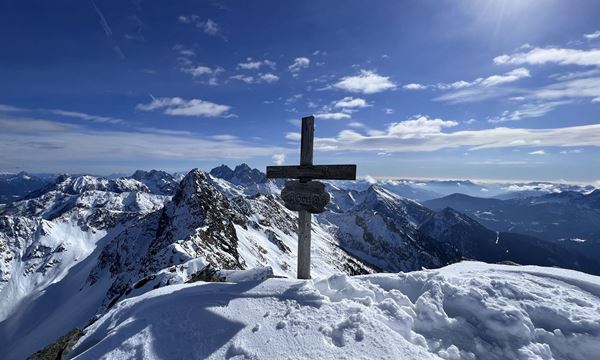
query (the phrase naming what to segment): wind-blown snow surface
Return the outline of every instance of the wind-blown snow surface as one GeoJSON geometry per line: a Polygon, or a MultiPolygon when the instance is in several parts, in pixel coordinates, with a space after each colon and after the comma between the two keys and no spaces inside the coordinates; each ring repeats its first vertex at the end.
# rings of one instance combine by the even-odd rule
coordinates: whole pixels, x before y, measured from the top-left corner
{"type": "Polygon", "coordinates": [[[464,262],[438,269],[395,274],[382,274],[358,276],[336,275],[319,280],[305,282],[291,279],[273,279],[232,283],[198,283],[167,286],[121,302],[87,329],[71,354],[74,359],[116,359],[127,358],[164,359],[264,359],[363,359],[594,359],[600,354],[600,278],[569,270],[531,266],[492,265],[475,262],[464,262]]]}

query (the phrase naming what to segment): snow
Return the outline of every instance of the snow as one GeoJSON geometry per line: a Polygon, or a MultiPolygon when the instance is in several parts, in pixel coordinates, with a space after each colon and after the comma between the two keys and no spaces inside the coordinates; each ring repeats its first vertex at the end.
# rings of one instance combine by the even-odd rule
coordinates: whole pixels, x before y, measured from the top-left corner
{"type": "Polygon", "coordinates": [[[36,246],[29,249],[24,253],[20,255],[24,258],[36,258],[41,257],[40,251],[49,252],[49,256],[38,262],[33,263],[26,261],[14,262],[14,269],[10,272],[14,275],[4,288],[0,288],[0,322],[4,320],[14,311],[17,306],[25,306],[20,302],[27,297],[29,302],[41,294],[43,290],[53,283],[57,283],[63,279],[79,259],[86,258],[95,248],[97,241],[107,235],[107,231],[85,232],[73,221],[53,222],[42,220],[40,227],[43,231],[36,232],[34,242],[36,246]],[[69,251],[56,250],[60,247],[68,248],[69,251]]]}
{"type": "Polygon", "coordinates": [[[75,359],[116,359],[132,357],[150,359],[178,358],[201,359],[257,359],[266,358],[307,359],[400,359],[593,359],[600,353],[600,278],[570,270],[529,266],[492,265],[478,262],[462,262],[439,269],[405,273],[356,276],[334,275],[311,281],[275,278],[259,281],[241,281],[237,283],[198,283],[167,286],[121,302],[88,328],[70,355],[75,359]]]}

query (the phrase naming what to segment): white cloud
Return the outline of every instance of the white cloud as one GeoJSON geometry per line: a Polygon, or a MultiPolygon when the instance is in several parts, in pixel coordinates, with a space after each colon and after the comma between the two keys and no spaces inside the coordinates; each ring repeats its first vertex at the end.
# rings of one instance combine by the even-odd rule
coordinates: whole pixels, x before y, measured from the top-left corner
{"type": "Polygon", "coordinates": [[[544,155],[546,154],[544,150],[536,150],[538,151],[534,151],[527,153],[530,155],[544,155]]]}
{"type": "Polygon", "coordinates": [[[267,74],[259,74],[259,79],[267,83],[271,83],[275,82],[279,80],[279,77],[275,75],[270,73],[265,73],[267,74]]]}
{"type": "Polygon", "coordinates": [[[179,50],[179,54],[182,56],[187,57],[192,57],[196,55],[195,51],[193,49],[182,48],[179,50]]]}
{"type": "Polygon", "coordinates": [[[517,121],[526,118],[534,118],[541,117],[550,112],[554,110],[558,106],[570,103],[569,101],[552,101],[554,102],[549,102],[526,104],[522,105],[519,109],[512,111],[504,111],[501,116],[499,116],[488,119],[488,122],[493,123],[499,123],[509,121],[517,121]]]}
{"type": "Polygon", "coordinates": [[[355,121],[351,121],[353,122],[348,123],[348,126],[356,128],[363,128],[366,126],[363,123],[355,121]]]}
{"type": "Polygon", "coordinates": [[[145,104],[138,104],[136,108],[145,111],[151,111],[159,109],[164,109],[164,113],[168,115],[181,116],[217,117],[233,116],[227,112],[232,108],[229,106],[216,104],[211,102],[198,99],[192,99],[188,100],[177,97],[170,98],[166,98],[153,98],[152,102],[145,104]]]}
{"type": "Polygon", "coordinates": [[[501,127],[490,129],[447,132],[443,130],[457,125],[455,121],[432,119],[422,116],[418,118],[392,124],[384,131],[368,132],[367,136],[352,130],[343,130],[335,138],[321,138],[315,139],[316,146],[323,150],[333,150],[340,151],[347,150],[384,152],[410,152],[433,151],[442,149],[466,147],[470,150],[474,150],[490,148],[559,146],[564,147],[600,146],[600,124],[547,129],[505,128],[501,127]]]}
{"type": "Polygon", "coordinates": [[[545,101],[565,99],[590,98],[593,102],[595,98],[600,98],[600,77],[584,77],[596,74],[594,72],[575,74],[565,77],[573,80],[562,81],[531,90],[518,89],[512,88],[475,86],[447,93],[433,99],[439,101],[444,101],[452,103],[460,103],[480,101],[501,97],[508,97],[512,100],[522,101],[528,99],[537,101],[541,100],[545,101]]]}
{"type": "Polygon", "coordinates": [[[285,163],[286,155],[283,153],[276,153],[278,154],[274,154],[272,157],[273,162],[277,165],[282,165],[285,163]]]}
{"type": "Polygon", "coordinates": [[[256,69],[254,70],[259,69],[262,64],[262,62],[260,61],[248,61],[250,62],[243,63],[239,63],[237,66],[238,68],[247,70],[256,69]]]}
{"type": "Polygon", "coordinates": [[[453,104],[475,102],[506,96],[514,94],[515,89],[508,89],[500,87],[497,88],[493,87],[483,87],[480,86],[476,87],[468,88],[450,92],[434,98],[433,100],[447,102],[453,104]]]}
{"type": "Polygon", "coordinates": [[[600,77],[594,77],[590,78],[577,79],[561,82],[543,87],[532,92],[533,97],[547,100],[551,99],[572,98],[593,98],[600,97],[600,77]]]}
{"type": "Polygon", "coordinates": [[[268,73],[266,74],[259,73],[256,77],[240,74],[234,75],[229,78],[241,81],[242,81],[249,84],[256,83],[261,83],[265,82],[267,83],[271,83],[275,82],[279,80],[279,77],[273,74],[268,73]]]}
{"type": "Polygon", "coordinates": [[[361,70],[359,75],[343,77],[333,87],[352,92],[356,92],[366,94],[372,94],[396,88],[396,84],[391,81],[389,77],[380,75],[373,71],[365,70],[361,70]]]}
{"type": "Polygon", "coordinates": [[[505,83],[513,82],[523,78],[530,77],[530,73],[527,69],[523,68],[517,68],[506,73],[502,75],[493,75],[486,78],[481,81],[481,86],[494,86],[505,83]]]}
{"type": "Polygon", "coordinates": [[[597,39],[600,38],[600,30],[598,30],[596,31],[588,34],[584,34],[584,37],[589,40],[597,39]]]}
{"type": "Polygon", "coordinates": [[[0,134],[21,133],[29,133],[33,134],[68,131],[79,128],[75,125],[46,120],[25,118],[0,118],[0,134]]]}
{"type": "Polygon", "coordinates": [[[579,78],[583,78],[592,77],[600,74],[600,68],[594,68],[596,69],[592,69],[584,71],[580,71],[570,72],[563,74],[556,74],[549,76],[552,78],[563,81],[566,80],[570,80],[579,78]]]}
{"type": "Polygon", "coordinates": [[[549,63],[553,63],[561,65],[580,65],[584,66],[591,65],[600,66],[600,49],[583,50],[559,48],[534,48],[528,52],[509,55],[502,55],[493,59],[496,64],[526,64],[539,65],[549,63]]]}
{"type": "Polygon", "coordinates": [[[217,134],[219,135],[214,135],[210,137],[213,139],[223,141],[231,141],[240,139],[236,136],[229,134],[217,134]]]}
{"type": "Polygon", "coordinates": [[[295,61],[289,66],[288,67],[289,71],[293,73],[297,73],[301,70],[308,67],[310,63],[310,59],[306,57],[299,57],[293,60],[295,61]]]}
{"type": "Polygon", "coordinates": [[[285,104],[289,105],[290,104],[294,103],[303,97],[303,94],[296,94],[291,96],[285,100],[285,104]]]}
{"type": "Polygon", "coordinates": [[[338,120],[343,119],[347,119],[351,117],[349,114],[341,112],[336,112],[332,113],[318,113],[314,116],[318,119],[322,119],[326,120],[329,119],[338,120]]]}
{"type": "Polygon", "coordinates": [[[233,79],[245,82],[245,83],[250,84],[254,82],[254,78],[251,76],[250,76],[239,74],[235,75],[229,77],[232,79],[233,79]]]}
{"type": "Polygon", "coordinates": [[[248,58],[246,63],[239,63],[237,66],[238,69],[249,70],[258,70],[263,66],[267,66],[274,70],[276,67],[276,62],[268,60],[259,61],[261,60],[254,61],[252,58],[248,58]]]}
{"type": "Polygon", "coordinates": [[[529,70],[525,68],[517,68],[502,74],[496,74],[485,77],[480,77],[470,81],[461,80],[450,83],[439,83],[431,85],[426,85],[415,83],[408,84],[403,86],[405,89],[414,90],[420,90],[428,88],[432,88],[440,90],[450,90],[450,92],[437,97],[434,100],[453,103],[474,102],[502,96],[515,91],[513,89],[495,88],[496,86],[517,81],[531,76],[529,70]]]}
{"type": "Polygon", "coordinates": [[[218,85],[218,76],[225,70],[221,67],[212,68],[204,66],[197,66],[195,67],[185,67],[180,69],[182,72],[191,74],[195,78],[200,78],[205,76],[209,78],[207,82],[210,85],[218,85]]]}
{"type": "Polygon", "coordinates": [[[404,87],[402,88],[409,90],[422,90],[427,88],[427,86],[422,84],[416,83],[410,83],[402,86],[404,87]]]}
{"type": "Polygon", "coordinates": [[[100,123],[119,123],[123,122],[123,120],[116,118],[101,116],[92,115],[80,112],[67,111],[61,110],[51,110],[50,112],[54,114],[64,116],[78,118],[84,120],[100,123]]]}
{"type": "Polygon", "coordinates": [[[180,15],[177,19],[179,23],[186,24],[191,24],[201,29],[206,33],[210,35],[216,35],[220,32],[220,28],[218,24],[214,21],[210,19],[204,21],[200,21],[200,16],[193,14],[188,16],[184,15],[180,15]]]}
{"type": "Polygon", "coordinates": [[[525,68],[517,68],[503,74],[497,75],[492,75],[485,78],[478,78],[470,82],[462,80],[451,83],[440,83],[435,86],[439,89],[446,90],[453,89],[454,90],[472,87],[477,86],[486,87],[490,87],[519,80],[523,78],[530,77],[530,72],[525,68]]]}
{"type": "Polygon", "coordinates": [[[294,118],[292,119],[288,119],[287,122],[294,126],[299,127],[301,127],[301,120],[299,119],[294,118]]]}
{"type": "Polygon", "coordinates": [[[194,22],[198,19],[198,16],[194,14],[193,14],[189,16],[182,15],[178,16],[178,22],[185,24],[190,24],[194,22]]]}
{"type": "Polygon", "coordinates": [[[441,133],[442,128],[458,126],[458,122],[450,120],[432,119],[425,116],[419,116],[417,118],[399,122],[390,124],[387,130],[387,134],[400,137],[407,138],[418,136],[425,136],[429,134],[441,133]]]}
{"type": "Polygon", "coordinates": [[[183,132],[171,133],[124,131],[103,131],[49,121],[30,119],[19,119],[13,120],[0,118],[0,152],[4,161],[14,166],[22,166],[25,162],[29,168],[68,166],[76,161],[90,167],[82,171],[90,171],[96,160],[122,162],[129,161],[133,163],[152,160],[169,160],[188,161],[226,159],[247,159],[257,157],[270,157],[275,153],[289,153],[290,149],[279,147],[268,147],[231,139],[226,141],[199,136],[188,136],[183,132]]]}
{"type": "Polygon", "coordinates": [[[288,140],[296,141],[300,141],[301,139],[301,133],[297,132],[288,132],[285,137],[288,140]]]}
{"type": "Polygon", "coordinates": [[[263,60],[263,64],[270,67],[271,69],[275,70],[276,68],[276,63],[275,61],[267,60],[263,60]]]}
{"type": "Polygon", "coordinates": [[[344,98],[335,102],[334,107],[339,108],[363,108],[369,106],[365,99],[359,98],[348,97],[344,97],[344,98]]]}
{"type": "Polygon", "coordinates": [[[9,105],[0,104],[0,112],[14,112],[25,111],[25,109],[20,108],[9,105]]]}
{"type": "Polygon", "coordinates": [[[214,71],[210,68],[205,66],[197,66],[195,67],[183,69],[181,70],[184,72],[190,73],[191,75],[195,77],[200,76],[207,74],[212,74],[213,72],[214,71]]]}
{"type": "Polygon", "coordinates": [[[469,82],[462,80],[451,83],[439,83],[435,86],[439,89],[443,90],[456,89],[460,89],[472,86],[480,83],[483,79],[484,78],[478,78],[473,81],[469,82]]]}
{"type": "Polygon", "coordinates": [[[207,19],[206,21],[198,23],[197,26],[203,29],[204,32],[210,35],[216,35],[219,31],[219,27],[217,23],[210,19],[207,19]]]}
{"type": "Polygon", "coordinates": [[[571,150],[566,150],[560,151],[560,154],[575,154],[582,153],[583,151],[583,149],[569,149],[571,150]]]}
{"type": "Polygon", "coordinates": [[[488,159],[490,160],[476,161],[468,162],[469,165],[476,165],[480,166],[483,165],[490,165],[496,166],[498,165],[503,166],[510,165],[508,166],[521,165],[525,165],[529,163],[527,161],[519,160],[508,160],[492,159],[488,159]]]}

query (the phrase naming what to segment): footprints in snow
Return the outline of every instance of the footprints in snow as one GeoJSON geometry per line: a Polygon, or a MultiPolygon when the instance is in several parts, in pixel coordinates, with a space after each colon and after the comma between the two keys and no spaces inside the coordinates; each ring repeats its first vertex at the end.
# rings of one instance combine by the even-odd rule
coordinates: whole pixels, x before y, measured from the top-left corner
{"type": "MultiPolygon", "coordinates": [[[[350,307],[342,317],[342,320],[336,322],[335,319],[315,319],[311,312],[314,308],[310,306],[302,306],[296,302],[291,300],[286,300],[285,307],[282,311],[277,314],[272,314],[271,311],[264,312],[263,319],[274,318],[271,322],[277,331],[284,331],[293,332],[295,336],[300,335],[302,331],[306,331],[311,329],[310,323],[316,322],[321,323],[331,323],[319,326],[317,330],[327,342],[337,347],[343,347],[347,345],[349,341],[362,342],[365,338],[365,332],[362,327],[366,321],[366,317],[362,313],[362,309],[355,307],[350,307]]],[[[256,323],[251,329],[251,332],[255,333],[260,332],[264,324],[256,323]]],[[[234,351],[231,353],[238,353],[234,351]]]]}

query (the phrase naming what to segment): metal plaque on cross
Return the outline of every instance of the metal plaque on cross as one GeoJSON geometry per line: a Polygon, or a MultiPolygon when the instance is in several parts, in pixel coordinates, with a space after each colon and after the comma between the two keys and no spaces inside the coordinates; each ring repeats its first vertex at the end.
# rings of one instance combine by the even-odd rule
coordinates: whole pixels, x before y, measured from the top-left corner
{"type": "Polygon", "coordinates": [[[297,181],[287,181],[282,191],[281,196],[287,208],[294,211],[298,211],[298,257],[297,278],[302,279],[310,279],[310,253],[311,231],[311,213],[318,213],[323,212],[330,199],[329,195],[325,190],[324,184],[314,180],[318,179],[337,180],[356,180],[356,165],[313,165],[314,121],[314,116],[302,117],[301,149],[299,166],[267,166],[267,178],[298,179],[297,181]]]}

